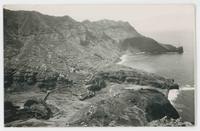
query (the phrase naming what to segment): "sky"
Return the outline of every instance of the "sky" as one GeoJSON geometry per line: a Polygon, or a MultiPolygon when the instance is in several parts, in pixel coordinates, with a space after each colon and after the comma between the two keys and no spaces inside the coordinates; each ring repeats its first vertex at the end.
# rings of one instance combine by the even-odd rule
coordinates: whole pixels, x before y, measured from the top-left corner
{"type": "MultiPolygon", "coordinates": [[[[127,21],[140,33],[146,36],[152,37],[161,41],[162,42],[170,42],[172,41],[165,40],[166,34],[162,32],[178,32],[182,33],[195,32],[195,6],[187,4],[177,4],[171,5],[165,4],[163,5],[5,5],[4,8],[14,10],[32,10],[40,12],[44,14],[59,16],[69,15],[74,19],[78,21],[82,21],[88,19],[92,21],[95,21],[103,19],[109,19],[119,21],[117,20],[127,21]]],[[[175,43],[178,39],[174,41],[175,43]]]]}

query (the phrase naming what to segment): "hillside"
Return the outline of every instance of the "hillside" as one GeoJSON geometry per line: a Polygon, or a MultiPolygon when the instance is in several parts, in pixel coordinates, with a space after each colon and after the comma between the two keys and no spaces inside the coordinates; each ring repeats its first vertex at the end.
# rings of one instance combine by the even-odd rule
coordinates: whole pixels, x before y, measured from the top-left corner
{"type": "Polygon", "coordinates": [[[147,47],[151,53],[151,51],[161,52],[171,51],[154,40],[149,38],[148,39],[140,34],[127,22],[107,20],[103,20],[92,22],[88,21],[78,22],[74,20],[69,16],[57,17],[45,15],[32,11],[12,11],[4,9],[4,35],[5,65],[9,64],[14,65],[18,68],[35,68],[43,71],[43,68],[53,70],[60,72],[65,72],[68,67],[67,72],[72,68],[96,68],[103,63],[112,61],[116,59],[123,53],[122,49],[127,49],[132,47],[144,51],[147,47]],[[128,43],[127,45],[127,41],[134,41],[134,43],[128,43]]]}

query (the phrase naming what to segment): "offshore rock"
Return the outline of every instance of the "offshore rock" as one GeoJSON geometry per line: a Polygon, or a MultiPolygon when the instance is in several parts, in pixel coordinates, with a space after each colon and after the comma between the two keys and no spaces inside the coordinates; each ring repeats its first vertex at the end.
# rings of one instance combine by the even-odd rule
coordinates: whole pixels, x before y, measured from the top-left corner
{"type": "Polygon", "coordinates": [[[183,47],[181,46],[182,47],[178,47],[177,50],[181,55],[184,51],[183,52],[183,47]]]}

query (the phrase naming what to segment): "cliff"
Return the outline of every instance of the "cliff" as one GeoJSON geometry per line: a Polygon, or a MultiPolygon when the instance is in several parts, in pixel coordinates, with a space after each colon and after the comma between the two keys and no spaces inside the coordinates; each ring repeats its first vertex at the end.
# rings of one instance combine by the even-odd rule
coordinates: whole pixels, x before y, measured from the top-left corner
{"type": "Polygon", "coordinates": [[[153,54],[158,54],[170,52],[177,52],[181,54],[182,52],[183,54],[183,48],[181,47],[175,48],[177,47],[171,46],[173,45],[162,44],[158,42],[153,39],[147,37],[141,36],[143,37],[139,37],[129,38],[125,39],[122,43],[121,46],[123,50],[134,50],[132,49],[136,50],[137,49],[142,52],[153,54]]]}
{"type": "Polygon", "coordinates": [[[165,116],[172,118],[178,118],[179,116],[177,112],[163,94],[159,92],[154,90],[144,89],[145,90],[131,91],[132,90],[122,92],[111,98],[104,100],[98,102],[88,106],[88,107],[82,109],[74,115],[67,125],[70,126],[146,126],[149,121],[160,119],[165,116]]]}
{"type": "MultiPolygon", "coordinates": [[[[167,98],[168,96],[168,91],[172,89],[179,89],[179,85],[176,83],[175,83],[173,79],[167,79],[165,78],[152,73],[143,72],[143,71],[126,67],[125,66],[115,65],[114,64],[109,66],[108,66],[101,69],[96,73],[88,80],[85,83],[84,88],[88,90],[87,92],[80,95],[79,99],[82,100],[89,98],[94,96],[96,91],[98,91],[104,88],[106,88],[111,84],[109,83],[121,84],[121,86],[134,85],[144,86],[143,88],[145,88],[145,86],[152,87],[154,90],[158,90],[162,92],[167,98]]],[[[137,90],[137,86],[136,87],[137,90]]]]}

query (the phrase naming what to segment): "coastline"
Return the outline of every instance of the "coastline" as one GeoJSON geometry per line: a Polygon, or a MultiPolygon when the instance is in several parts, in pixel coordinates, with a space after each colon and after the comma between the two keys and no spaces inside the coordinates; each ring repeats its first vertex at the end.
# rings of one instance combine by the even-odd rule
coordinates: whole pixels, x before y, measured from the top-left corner
{"type": "MultiPolygon", "coordinates": [[[[169,91],[168,99],[175,108],[176,108],[183,118],[183,120],[188,121],[188,120],[192,122],[193,123],[194,123],[194,119],[191,118],[194,118],[194,110],[193,108],[194,104],[193,106],[194,101],[191,101],[190,100],[191,106],[190,112],[188,108],[189,107],[183,107],[185,106],[185,102],[184,104],[183,101],[179,100],[182,98],[183,99],[187,99],[184,95],[185,95],[185,92],[187,95],[187,92],[190,94],[195,91],[194,85],[190,85],[186,84],[187,85],[182,85],[178,88],[180,89],[173,89],[169,91]],[[191,113],[191,117],[186,115],[189,118],[185,118],[185,114],[184,116],[183,112],[188,112],[193,113],[192,115],[191,113]],[[183,108],[187,108],[188,109],[183,109],[183,108]],[[184,106],[180,106],[180,104],[182,105],[184,106]]],[[[127,61],[128,58],[128,54],[126,54],[120,57],[121,61],[116,64],[124,65],[122,64],[127,61]]],[[[191,99],[193,100],[193,95],[190,95],[188,99],[192,98],[191,99]]],[[[190,105],[188,105],[186,104],[186,105],[190,107],[190,105]]],[[[136,57],[137,57],[137,55],[133,56],[136,57]]],[[[127,66],[126,64],[125,66],[127,66]]]]}
{"type": "MultiPolygon", "coordinates": [[[[167,94],[168,101],[169,99],[172,104],[174,104],[174,102],[173,101],[177,98],[178,94],[179,90],[180,92],[180,87],[179,89],[173,89],[169,90],[168,94],[167,92],[168,96],[167,94]]],[[[123,65],[129,67],[129,66],[123,64],[125,61],[126,63],[129,54],[127,53],[125,54],[120,57],[120,61],[115,64],[123,65]]],[[[139,54],[139,55],[144,53],[143,52],[139,53],[135,54],[134,58],[135,57],[139,56],[137,55],[139,54]]],[[[164,94],[166,94],[167,91],[163,91],[165,92],[161,91],[159,92],[161,92],[164,94]]],[[[133,54],[132,55],[133,57],[133,54]]]]}

